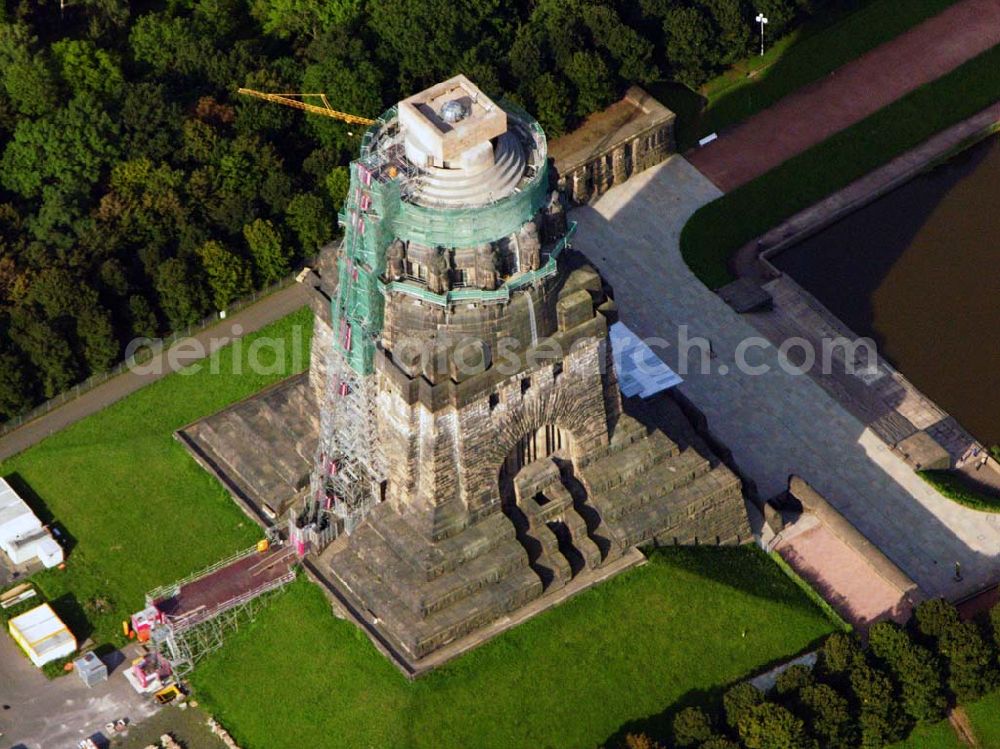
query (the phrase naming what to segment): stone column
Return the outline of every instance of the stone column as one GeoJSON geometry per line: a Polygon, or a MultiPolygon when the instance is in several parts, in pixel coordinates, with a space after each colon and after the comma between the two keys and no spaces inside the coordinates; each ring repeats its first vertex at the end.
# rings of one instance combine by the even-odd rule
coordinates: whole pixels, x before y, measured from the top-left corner
{"type": "Polygon", "coordinates": [[[582,203],[586,202],[588,198],[586,182],[586,171],[587,167],[582,167],[573,172],[571,178],[571,197],[575,203],[582,203]]]}
{"type": "Polygon", "coordinates": [[[612,184],[618,184],[624,181],[628,178],[626,167],[625,151],[626,145],[622,144],[615,148],[612,154],[612,184]]]}

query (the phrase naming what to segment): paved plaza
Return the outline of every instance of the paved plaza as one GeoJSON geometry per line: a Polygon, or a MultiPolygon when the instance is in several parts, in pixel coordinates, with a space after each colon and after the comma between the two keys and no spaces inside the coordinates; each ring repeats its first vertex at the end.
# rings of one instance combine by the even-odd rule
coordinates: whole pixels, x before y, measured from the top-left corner
{"type": "Polygon", "coordinates": [[[678,240],[681,227],[696,209],[722,193],[682,157],[676,156],[605,193],[594,205],[575,209],[570,217],[580,224],[574,244],[596,265],[613,286],[623,321],[640,336],[664,338],[671,345],[657,351],[668,365],[687,372],[681,391],[706,415],[711,431],[731,450],[738,469],[755,484],[759,496],[765,499],[785,490],[790,473],[803,477],[931,596],[959,597],[994,582],[1000,569],[1000,516],[972,511],[940,496],[867,428],[806,375],[790,375],[779,366],[777,349],[763,338],[746,317],[737,314],[693,276],[681,257],[678,240]],[[700,350],[690,347],[681,367],[678,343],[680,326],[687,326],[688,341],[700,335],[711,343],[708,372],[702,373],[700,350]],[[753,336],[760,341],[745,356],[750,365],[767,365],[767,373],[755,375],[740,372],[736,365],[736,346],[753,336]],[[955,562],[962,563],[962,581],[954,580],[955,562]]]}

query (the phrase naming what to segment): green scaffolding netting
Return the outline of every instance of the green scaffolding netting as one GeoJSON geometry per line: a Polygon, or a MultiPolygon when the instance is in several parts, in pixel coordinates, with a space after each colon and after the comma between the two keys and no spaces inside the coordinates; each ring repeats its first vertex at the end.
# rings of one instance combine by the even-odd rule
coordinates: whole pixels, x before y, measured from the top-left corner
{"type": "Polygon", "coordinates": [[[390,109],[367,131],[363,139],[359,158],[351,163],[349,192],[340,218],[345,230],[343,250],[338,262],[338,292],[333,304],[336,344],[354,371],[364,375],[373,372],[375,341],[383,328],[384,286],[378,281],[385,268],[385,250],[395,237],[425,245],[453,248],[474,246],[498,240],[515,232],[542,209],[548,197],[547,150],[543,130],[530,116],[507,102],[503,107],[513,119],[512,126],[525,128],[534,143],[535,170],[514,193],[488,205],[463,208],[436,208],[417,205],[404,199],[404,193],[413,175],[391,164],[379,135],[396,127],[396,109],[390,109]]]}

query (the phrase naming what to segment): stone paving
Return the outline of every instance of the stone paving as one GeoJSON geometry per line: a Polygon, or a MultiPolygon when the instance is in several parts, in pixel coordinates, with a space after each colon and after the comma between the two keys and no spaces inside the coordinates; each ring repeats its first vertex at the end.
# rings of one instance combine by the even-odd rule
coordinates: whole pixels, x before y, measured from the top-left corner
{"type": "Polygon", "coordinates": [[[592,205],[575,209],[571,218],[580,224],[574,243],[613,285],[623,321],[640,336],[662,338],[670,345],[656,352],[686,379],[680,390],[706,415],[710,430],[731,450],[738,469],[752,481],[760,498],[775,496],[785,488],[790,473],[801,475],[931,596],[960,597],[983,588],[1000,577],[1000,516],[974,512],[940,496],[868,429],[807,376],[790,374],[781,368],[777,349],[744,317],[739,316],[692,275],[680,255],[678,239],[681,227],[698,207],[720,196],[719,190],[682,157],[676,156],[612,189],[592,205]],[[746,364],[767,366],[767,371],[753,376],[736,368],[736,347],[752,338],[755,344],[746,350],[746,364]],[[705,358],[698,347],[681,348],[680,329],[684,328],[689,342],[700,335],[711,345],[705,358]],[[962,563],[963,580],[954,581],[954,562],[962,563]]]}

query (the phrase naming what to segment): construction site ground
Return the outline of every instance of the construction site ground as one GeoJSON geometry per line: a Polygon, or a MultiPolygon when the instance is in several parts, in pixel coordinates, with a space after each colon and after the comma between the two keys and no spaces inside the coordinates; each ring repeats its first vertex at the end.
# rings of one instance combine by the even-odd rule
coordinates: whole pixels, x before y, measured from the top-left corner
{"type": "Polygon", "coordinates": [[[167,706],[145,721],[129,730],[127,736],[118,744],[114,744],[115,749],[144,749],[151,744],[156,745],[161,735],[169,734],[185,749],[223,749],[223,744],[219,738],[212,734],[207,725],[208,715],[199,708],[188,705],[184,710],[174,706],[167,706]]]}
{"type": "Polygon", "coordinates": [[[103,731],[105,723],[124,718],[137,724],[157,712],[148,696],[136,694],[121,673],[134,655],[131,651],[106,657],[110,673],[109,680],[89,688],[73,673],[50,680],[28,660],[5,632],[0,635],[0,747],[20,749],[72,749],[81,740],[103,731]]]}

